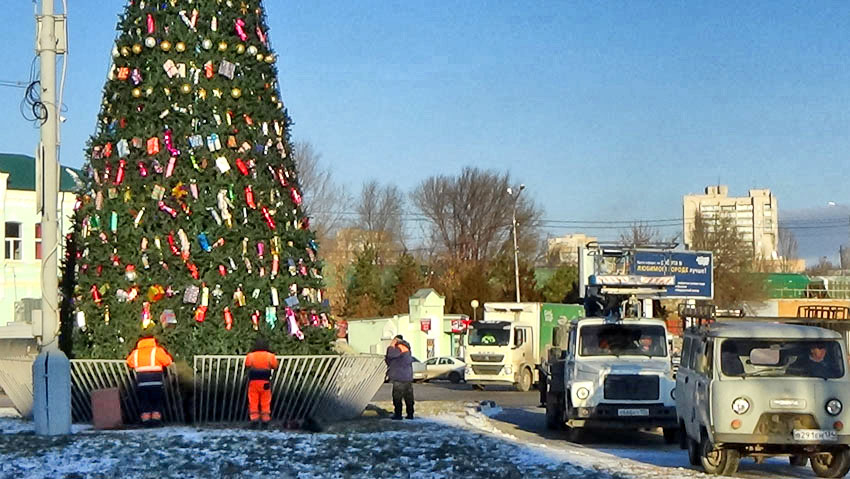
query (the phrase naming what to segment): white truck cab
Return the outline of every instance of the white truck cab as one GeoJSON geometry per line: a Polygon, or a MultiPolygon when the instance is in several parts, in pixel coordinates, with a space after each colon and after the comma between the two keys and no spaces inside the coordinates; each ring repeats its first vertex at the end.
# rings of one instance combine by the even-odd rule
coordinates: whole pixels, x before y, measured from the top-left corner
{"type": "Polygon", "coordinates": [[[676,439],[675,382],[673,375],[667,328],[663,319],[635,318],[618,319],[593,317],[574,320],[570,323],[561,360],[553,363],[553,377],[546,401],[547,426],[554,429],[566,426],[575,441],[582,430],[592,428],[613,428],[638,429],[663,427],[666,442],[673,443],[676,439]]]}

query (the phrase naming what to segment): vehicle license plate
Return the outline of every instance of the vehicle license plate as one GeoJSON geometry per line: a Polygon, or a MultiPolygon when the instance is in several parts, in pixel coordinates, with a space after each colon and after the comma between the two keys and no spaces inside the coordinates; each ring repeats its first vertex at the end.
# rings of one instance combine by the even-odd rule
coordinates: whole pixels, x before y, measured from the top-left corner
{"type": "Polygon", "coordinates": [[[649,409],[641,408],[636,408],[634,409],[618,409],[618,416],[649,416],[649,409]]]}
{"type": "Polygon", "coordinates": [[[795,429],[793,432],[793,439],[801,441],[837,441],[837,432],[830,430],[795,429]]]}

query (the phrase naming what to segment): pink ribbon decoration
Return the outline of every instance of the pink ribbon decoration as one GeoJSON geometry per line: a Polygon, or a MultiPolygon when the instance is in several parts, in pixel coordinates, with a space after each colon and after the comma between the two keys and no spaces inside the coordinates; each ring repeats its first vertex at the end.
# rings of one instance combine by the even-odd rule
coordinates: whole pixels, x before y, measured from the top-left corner
{"type": "Polygon", "coordinates": [[[265,45],[267,44],[267,38],[266,36],[260,27],[261,26],[256,26],[256,31],[257,35],[261,42],[265,45]]]}
{"type": "Polygon", "coordinates": [[[155,21],[151,13],[147,14],[147,28],[148,34],[152,34],[155,33],[155,21]]]}
{"type": "Polygon", "coordinates": [[[299,326],[298,325],[294,312],[291,308],[287,307],[285,310],[285,315],[286,317],[290,335],[296,336],[300,340],[304,340],[304,335],[299,326]]]}
{"type": "Polygon", "coordinates": [[[237,34],[243,42],[247,40],[247,35],[244,30],[245,22],[240,18],[235,21],[235,29],[237,33],[237,34]]]}

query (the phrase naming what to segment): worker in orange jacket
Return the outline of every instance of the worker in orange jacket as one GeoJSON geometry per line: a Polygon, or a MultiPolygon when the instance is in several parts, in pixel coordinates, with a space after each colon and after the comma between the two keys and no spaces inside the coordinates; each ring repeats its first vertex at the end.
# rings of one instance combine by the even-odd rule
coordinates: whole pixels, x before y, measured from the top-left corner
{"type": "Polygon", "coordinates": [[[267,429],[271,419],[271,388],[270,381],[272,370],[278,368],[278,361],[275,355],[269,351],[269,347],[265,338],[257,337],[252,349],[245,358],[245,366],[248,370],[248,399],[249,415],[252,428],[258,428],[267,429]]]}
{"type": "Polygon", "coordinates": [[[129,367],[136,372],[136,389],[139,400],[141,412],[140,417],[142,424],[147,427],[160,425],[162,420],[162,407],[164,399],[163,383],[164,379],[164,369],[172,364],[173,360],[169,353],[160,345],[152,335],[146,335],[139,339],[134,350],[129,355],[126,360],[129,367]]]}

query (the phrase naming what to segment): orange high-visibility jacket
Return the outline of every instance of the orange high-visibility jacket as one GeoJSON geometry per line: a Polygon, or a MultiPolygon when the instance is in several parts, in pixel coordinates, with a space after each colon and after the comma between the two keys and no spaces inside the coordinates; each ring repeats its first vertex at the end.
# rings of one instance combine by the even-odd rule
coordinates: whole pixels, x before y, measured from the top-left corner
{"type": "Polygon", "coordinates": [[[248,368],[248,376],[250,380],[269,380],[271,375],[271,370],[278,367],[278,361],[275,355],[270,352],[261,350],[248,353],[245,359],[245,367],[248,368]]]}
{"type": "Polygon", "coordinates": [[[137,372],[160,372],[174,361],[166,350],[157,344],[155,338],[143,338],[137,343],[136,347],[127,358],[127,364],[137,372]]]}

